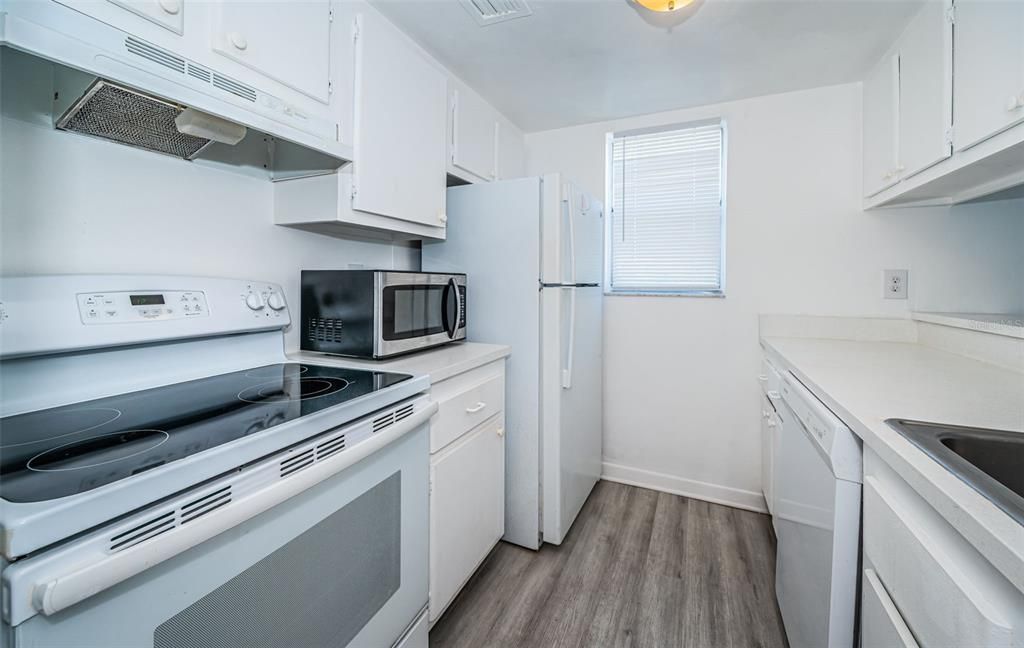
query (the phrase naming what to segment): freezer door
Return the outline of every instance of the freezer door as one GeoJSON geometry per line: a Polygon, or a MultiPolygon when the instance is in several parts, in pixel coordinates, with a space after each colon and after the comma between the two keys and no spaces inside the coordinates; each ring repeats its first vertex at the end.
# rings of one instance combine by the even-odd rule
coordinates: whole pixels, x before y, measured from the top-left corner
{"type": "Polygon", "coordinates": [[[544,542],[561,543],[601,474],[602,443],[602,291],[600,287],[547,287],[542,290],[542,419],[541,432],[543,448],[542,521],[544,542]]]}
{"type": "Polygon", "coordinates": [[[587,194],[574,184],[563,181],[558,174],[544,176],[543,210],[541,216],[542,260],[541,281],[546,284],[598,284],[602,281],[604,224],[602,203],[587,194]]]}

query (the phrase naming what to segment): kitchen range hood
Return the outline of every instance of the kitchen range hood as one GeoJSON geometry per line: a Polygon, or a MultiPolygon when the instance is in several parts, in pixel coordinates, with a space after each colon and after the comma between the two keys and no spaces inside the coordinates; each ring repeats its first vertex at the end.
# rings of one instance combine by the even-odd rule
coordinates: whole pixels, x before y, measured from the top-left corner
{"type": "Polygon", "coordinates": [[[95,79],[82,96],[75,100],[56,122],[57,129],[75,132],[189,160],[194,159],[215,140],[233,146],[244,138],[247,129],[241,125],[133,90],[105,80],[95,79]],[[199,122],[211,125],[204,128],[199,122]]]}
{"type": "Polygon", "coordinates": [[[326,103],[317,108],[269,93],[266,89],[231,76],[210,63],[199,63],[181,54],[123,31],[55,2],[0,2],[0,60],[3,66],[4,115],[17,111],[20,119],[36,124],[48,123],[56,129],[230,170],[280,180],[332,173],[352,161],[352,148],[339,141],[340,126],[326,103]],[[15,97],[37,91],[42,79],[53,85],[30,102],[15,97]]]}

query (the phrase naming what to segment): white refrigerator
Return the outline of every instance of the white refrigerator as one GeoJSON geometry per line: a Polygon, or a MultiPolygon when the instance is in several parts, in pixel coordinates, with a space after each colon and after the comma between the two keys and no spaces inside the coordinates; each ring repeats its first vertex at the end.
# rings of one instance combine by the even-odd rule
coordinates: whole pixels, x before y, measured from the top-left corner
{"type": "Polygon", "coordinates": [[[467,328],[469,340],[510,345],[506,401],[506,540],[536,550],[543,541],[560,545],[601,473],[602,449],[602,323],[603,205],[557,174],[454,187],[447,194],[447,240],[422,244],[423,270],[467,273],[467,328]]]}

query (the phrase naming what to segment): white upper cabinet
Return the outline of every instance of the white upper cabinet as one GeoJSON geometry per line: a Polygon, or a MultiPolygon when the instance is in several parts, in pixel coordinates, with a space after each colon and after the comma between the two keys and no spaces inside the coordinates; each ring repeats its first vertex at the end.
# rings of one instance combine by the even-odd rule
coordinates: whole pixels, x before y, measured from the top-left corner
{"type": "Polygon", "coordinates": [[[355,57],[354,163],[353,168],[353,209],[435,227],[445,227],[446,172],[445,153],[447,82],[445,75],[414,48],[404,35],[377,14],[366,13],[357,17],[355,57]]]}
{"type": "Polygon", "coordinates": [[[330,86],[330,56],[331,5],[327,0],[301,0],[283,5],[277,2],[242,2],[231,0],[221,0],[215,10],[212,31],[212,46],[214,50],[284,85],[326,104],[329,100],[330,86]]]}
{"type": "Polygon", "coordinates": [[[955,12],[956,43],[954,112],[955,116],[954,144],[957,151],[964,150],[1011,126],[1024,120],[1024,2],[1017,0],[1004,1],[982,0],[957,0],[955,12]]]}
{"type": "Polygon", "coordinates": [[[951,155],[952,98],[953,72],[953,26],[948,14],[952,7],[952,0],[940,2],[934,0],[926,3],[906,29],[899,42],[899,84],[898,163],[896,169],[901,177],[909,177],[935,164],[951,155]]]}
{"type": "Polygon", "coordinates": [[[871,196],[895,184],[898,180],[898,137],[897,133],[899,118],[899,53],[892,53],[881,60],[869,74],[863,85],[863,152],[864,192],[866,196],[871,196]]]}
{"type": "Polygon", "coordinates": [[[863,87],[863,154],[865,207],[953,204],[976,199],[1019,185],[1024,173],[1024,62],[1024,0],[933,0],[923,3],[896,42],[892,44],[885,58],[867,75],[863,87]]]}
{"type": "Polygon", "coordinates": [[[492,180],[498,177],[497,165],[499,124],[496,111],[472,93],[455,89],[451,92],[451,126],[449,142],[450,162],[457,172],[468,172],[481,179],[492,180]]]}
{"type": "Polygon", "coordinates": [[[184,22],[185,4],[184,0],[57,0],[61,3],[113,26],[130,32],[147,25],[156,25],[181,36],[184,31],[184,22]],[[139,23],[140,19],[147,22],[139,23]]]}

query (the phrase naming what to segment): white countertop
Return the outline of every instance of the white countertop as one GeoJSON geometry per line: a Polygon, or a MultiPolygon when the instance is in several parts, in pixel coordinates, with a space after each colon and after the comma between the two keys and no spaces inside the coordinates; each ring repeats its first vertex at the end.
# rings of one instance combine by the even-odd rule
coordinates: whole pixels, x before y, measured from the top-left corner
{"type": "Polygon", "coordinates": [[[382,371],[387,371],[429,375],[432,384],[508,356],[512,353],[509,346],[469,342],[459,342],[445,345],[437,348],[386,360],[377,361],[356,359],[313,352],[303,351],[287,354],[291,360],[316,364],[352,367],[382,371]]]}
{"type": "Polygon", "coordinates": [[[914,312],[912,316],[914,320],[933,323],[953,327],[995,334],[1024,339],[1024,314],[959,313],[929,312],[914,312]]]}
{"type": "Polygon", "coordinates": [[[1024,432],[1024,374],[914,343],[765,337],[761,340],[770,356],[774,356],[835,413],[973,545],[984,556],[1020,590],[1024,593],[1024,528],[1014,520],[887,425],[884,419],[897,418],[1024,432]]]}

